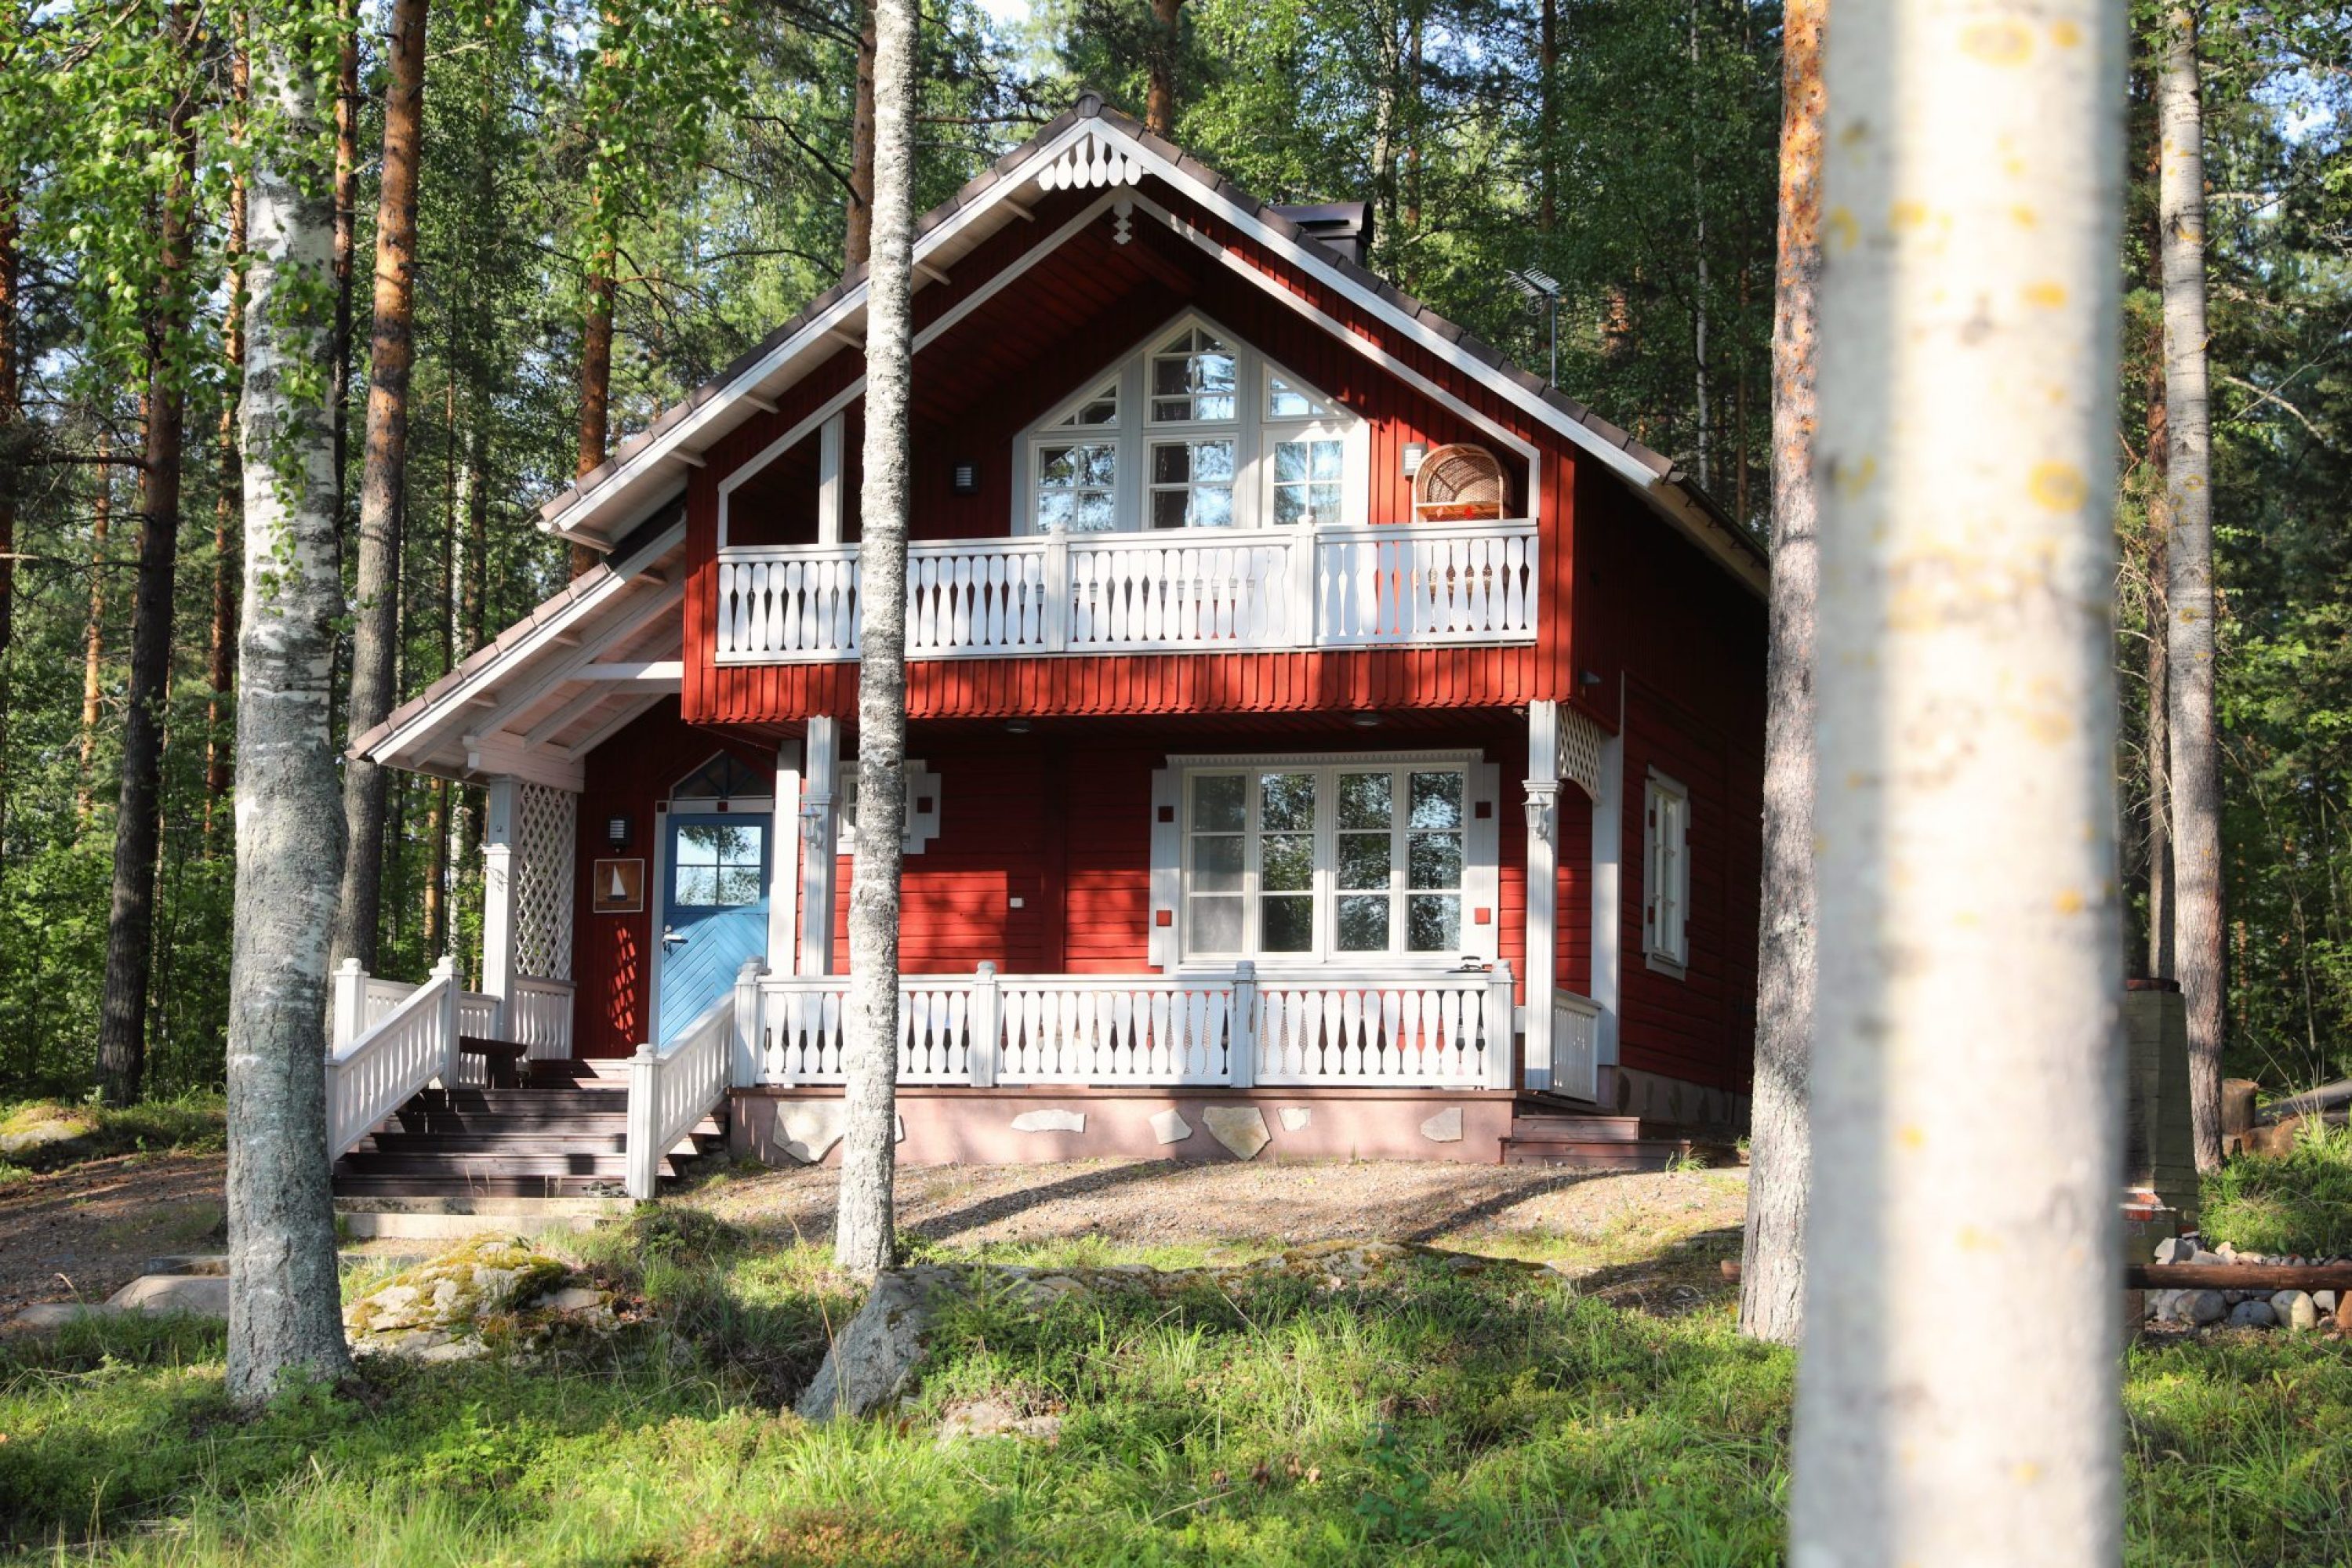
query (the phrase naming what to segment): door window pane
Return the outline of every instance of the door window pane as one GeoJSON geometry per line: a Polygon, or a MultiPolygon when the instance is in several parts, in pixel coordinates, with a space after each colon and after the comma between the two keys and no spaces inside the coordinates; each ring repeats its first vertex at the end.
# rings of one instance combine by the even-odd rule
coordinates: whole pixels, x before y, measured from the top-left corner
{"type": "Polygon", "coordinates": [[[759,824],[747,821],[734,824],[689,824],[677,826],[673,843],[673,903],[682,907],[737,907],[757,903],[764,894],[764,828],[759,824]]]}

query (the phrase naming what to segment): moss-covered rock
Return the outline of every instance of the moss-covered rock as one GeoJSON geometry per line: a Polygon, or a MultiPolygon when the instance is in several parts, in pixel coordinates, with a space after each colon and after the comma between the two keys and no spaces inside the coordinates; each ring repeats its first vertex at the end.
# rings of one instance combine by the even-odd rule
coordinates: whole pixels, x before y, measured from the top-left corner
{"type": "Polygon", "coordinates": [[[425,1362],[471,1360],[501,1351],[531,1352],[546,1346],[560,1331],[609,1332],[617,1323],[611,1294],[572,1274],[563,1263],[519,1238],[482,1237],[409,1268],[345,1309],[344,1319],[354,1355],[391,1354],[425,1362]]]}

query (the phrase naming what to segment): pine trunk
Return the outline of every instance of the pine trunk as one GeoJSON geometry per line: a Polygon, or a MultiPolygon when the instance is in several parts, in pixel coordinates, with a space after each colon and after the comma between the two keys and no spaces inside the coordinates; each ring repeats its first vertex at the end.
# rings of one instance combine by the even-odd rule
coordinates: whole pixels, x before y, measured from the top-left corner
{"type": "MultiPolygon", "coordinates": [[[[409,430],[418,188],[428,0],[393,0],[388,37],[389,68],[374,260],[370,366],[360,508],[352,680],[346,715],[348,737],[353,742],[383,721],[394,707],[399,637],[401,548],[409,430]]],[[[345,760],[342,792],[346,849],[334,922],[331,968],[352,958],[374,969],[383,868],[376,847],[383,839],[386,809],[384,769],[372,761],[352,755],[345,760]]]]}
{"type": "MultiPolygon", "coordinates": [[[[613,274],[618,261],[614,246],[599,241],[585,282],[586,303],[583,336],[576,475],[584,477],[604,463],[609,437],[609,404],[616,288],[613,274]]],[[[575,578],[594,567],[601,559],[597,552],[575,542],[570,548],[568,565],[570,575],[575,578]]]]}
{"type": "Polygon", "coordinates": [[[2197,26],[2192,12],[2180,8],[2167,17],[2165,51],[2158,83],[2161,146],[2159,189],[2167,428],[2167,614],[2169,777],[2175,966],[2186,1005],[2193,1150],[2200,1171],[2221,1163],[2221,1085],[2226,1020],[2220,772],[2214,702],[2215,611],[2211,532],[2201,100],[2197,26]]]}
{"type": "Polygon", "coordinates": [[[334,223],[325,170],[296,171],[277,160],[318,144],[320,113],[307,74],[266,31],[256,37],[260,95],[283,116],[289,136],[252,171],[247,372],[242,412],[247,615],[240,640],[236,912],[228,1016],[228,1219],[231,1291],[227,1381],[231,1399],[250,1409],[302,1378],[334,1381],[348,1373],[329,1175],[324,1074],[328,931],[334,911],[342,827],[330,736],[335,620],[341,607],[334,486],[331,398],[305,390],[299,368],[320,362],[330,347],[288,297],[326,283],[334,223]]]}
{"type": "Polygon", "coordinates": [[[1814,657],[1818,511],[1813,476],[1823,92],[1822,55],[1828,0],[1790,0],[1784,12],[1779,237],[1773,343],[1771,574],[1757,1038],[1751,1103],[1751,1162],[1741,1284],[1740,1325],[1745,1334],[1794,1346],[1802,1328],[1807,1205],[1811,1163],[1806,1120],[1813,1029],[1816,949],[1814,868],[1814,657]]]}
{"type": "Polygon", "coordinates": [[[875,72],[877,40],[874,9],[870,2],[860,6],[860,29],[854,89],[850,182],[845,235],[845,265],[851,269],[867,264],[871,245],[875,167],[875,72]]]}
{"type": "MultiPolygon", "coordinates": [[[[182,483],[184,400],[174,355],[180,352],[187,331],[190,204],[194,176],[194,98],[184,92],[172,109],[166,132],[174,161],[158,224],[161,289],[148,325],[148,386],[141,473],[138,558],[98,1049],[100,1088],[110,1104],[126,1104],[139,1098],[143,1073],[160,821],[160,773],[171,662],[182,483]]],[[[188,22],[176,6],[164,23],[172,47],[181,47],[188,22]]]]}
{"type": "MultiPolygon", "coordinates": [[[[14,189],[0,187],[0,450],[7,449],[12,428],[21,418],[20,370],[18,361],[19,266],[17,195],[14,189]]],[[[13,640],[16,540],[16,503],[14,484],[0,483],[0,658],[5,658],[13,640]]],[[[7,693],[0,686],[0,729],[5,729],[7,693]]]]}
{"type": "Polygon", "coordinates": [[[2168,552],[2160,522],[2150,529],[2148,569],[2149,612],[2146,674],[2147,779],[2147,915],[2146,965],[2149,976],[2173,977],[2176,916],[2171,870],[2173,855],[2169,768],[2170,730],[2169,647],[2164,588],[2168,552]]]}
{"type": "Polygon", "coordinates": [[[913,0],[876,0],[876,180],[867,310],[866,423],[860,509],[860,656],[858,698],[858,836],[849,908],[850,1034],[835,1255],[839,1265],[856,1274],[873,1276],[895,1262],[894,1202],[897,1047],[898,1015],[900,883],[907,723],[904,618],[908,500],[913,152],[912,102],[917,19],[913,0]]]}
{"type": "Polygon", "coordinates": [[[1159,33],[1149,58],[1145,129],[1163,138],[1173,141],[1177,107],[1176,75],[1181,46],[1181,10],[1183,0],[1150,0],[1150,10],[1159,33]]]}
{"type": "Polygon", "coordinates": [[[331,268],[334,301],[334,323],[331,349],[332,446],[335,514],[340,550],[348,497],[348,408],[352,342],[352,280],[354,268],[359,171],[356,136],[359,98],[357,0],[337,0],[339,58],[334,120],[335,142],[333,234],[331,268]]]}
{"type": "Polygon", "coordinates": [[[101,423],[97,438],[98,463],[90,539],[90,582],[83,643],[84,660],[76,804],[78,819],[86,823],[94,806],[91,780],[103,686],[104,623],[108,539],[110,528],[113,487],[111,432],[101,423]]]}
{"type": "Polygon", "coordinates": [[[2122,10],[2105,0],[1998,1],[1972,7],[1841,7],[1828,29],[1819,429],[1820,579],[1817,670],[1818,960],[1806,1319],[1795,1415],[1790,1560],[1801,1564],[2020,1563],[2108,1567],[2123,1559],[2118,1369],[2120,1127],[2112,516],[2121,190],[2122,10]]]}
{"type": "MultiPolygon", "coordinates": [[[[206,785],[203,821],[205,849],[210,854],[228,796],[230,782],[229,704],[234,683],[238,603],[238,493],[242,481],[236,426],[236,410],[234,395],[223,398],[218,427],[219,488],[215,501],[211,627],[207,651],[206,785]]],[[[247,247],[246,176],[241,168],[232,174],[226,262],[233,284],[223,325],[224,353],[231,389],[240,385],[244,361],[244,258],[247,247]]],[[[249,59],[241,43],[231,60],[231,79],[240,138],[249,93],[249,59]]]]}

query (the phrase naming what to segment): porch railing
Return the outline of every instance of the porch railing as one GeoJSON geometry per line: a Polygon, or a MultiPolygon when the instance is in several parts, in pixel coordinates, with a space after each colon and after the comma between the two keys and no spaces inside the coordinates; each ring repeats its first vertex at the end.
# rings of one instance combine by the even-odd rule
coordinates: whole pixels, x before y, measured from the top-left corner
{"type": "MultiPolygon", "coordinates": [[[[461,1026],[458,992],[452,962],[445,957],[425,983],[410,987],[374,1025],[352,1038],[339,1039],[325,1059],[330,1161],[341,1157],[427,1084],[453,1070],[461,1026]]],[[[359,986],[352,986],[348,1009],[356,1015],[360,1008],[359,986]]]]}
{"type": "MultiPolygon", "coordinates": [[[[1246,531],[1225,535],[1100,534],[927,542],[909,546],[907,653],[918,658],[1078,654],[1260,650],[1414,644],[1513,644],[1535,639],[1540,585],[1536,523],[1523,520],[1381,527],[1246,531]]],[[[835,661],[856,658],[858,579],[856,545],[725,549],[719,562],[717,659],[722,663],[835,661]]]]}
{"type": "Polygon", "coordinates": [[[627,1101],[625,1190],[631,1197],[646,1201],[656,1196],[662,1163],[670,1151],[723,1099],[730,1081],[730,1062],[736,1042],[735,1012],[738,992],[730,990],[666,1047],[642,1046],[630,1064],[627,1101]]]}
{"type": "MultiPolygon", "coordinates": [[[[1301,976],[1265,976],[1245,962],[1229,971],[1146,975],[1000,975],[987,963],[969,976],[912,976],[902,979],[898,1062],[900,1082],[991,1086],[1024,1083],[1508,1088],[1516,1084],[1513,982],[1509,967],[1420,977],[1327,968],[1301,976]]],[[[844,1079],[847,976],[763,976],[736,994],[757,1002],[739,1054],[749,1082],[779,1085],[838,1082],[844,1079]]]]}
{"type": "Polygon", "coordinates": [[[1549,1087],[1556,1092],[1584,1100],[1597,1099],[1601,1010],[1598,1005],[1585,996],[1563,990],[1556,990],[1553,998],[1552,1079],[1549,1087]]]}

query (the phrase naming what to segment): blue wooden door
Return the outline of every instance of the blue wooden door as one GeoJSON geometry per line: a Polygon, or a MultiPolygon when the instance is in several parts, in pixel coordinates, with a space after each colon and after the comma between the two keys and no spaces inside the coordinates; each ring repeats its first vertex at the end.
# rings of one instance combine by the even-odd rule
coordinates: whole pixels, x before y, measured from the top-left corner
{"type": "Polygon", "coordinates": [[[770,820],[761,816],[671,813],[667,820],[667,885],[663,890],[660,973],[656,1044],[667,1044],[726,993],[747,960],[764,958],[767,944],[770,820]]]}

